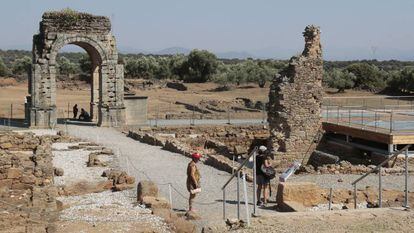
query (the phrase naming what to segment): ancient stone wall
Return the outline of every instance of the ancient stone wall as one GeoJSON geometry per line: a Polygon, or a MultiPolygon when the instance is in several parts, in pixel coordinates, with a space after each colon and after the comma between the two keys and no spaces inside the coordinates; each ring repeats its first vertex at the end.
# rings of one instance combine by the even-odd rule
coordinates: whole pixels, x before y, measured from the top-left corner
{"type": "Polygon", "coordinates": [[[304,36],[305,40],[305,47],[303,52],[300,56],[291,58],[289,62],[288,67],[281,71],[274,79],[270,89],[268,119],[271,134],[269,142],[270,146],[276,153],[276,163],[282,167],[295,160],[301,161],[303,157],[312,152],[313,142],[322,122],[320,118],[323,93],[322,85],[323,69],[322,49],[320,42],[320,30],[318,26],[310,25],[305,28],[304,36]]]}
{"type": "Polygon", "coordinates": [[[40,138],[30,134],[20,135],[13,133],[0,133],[0,140],[0,231],[5,232],[55,232],[55,227],[54,223],[58,218],[56,198],[56,189],[53,184],[53,169],[52,160],[51,143],[49,138],[40,138]]]}
{"type": "Polygon", "coordinates": [[[108,126],[116,124],[123,124],[125,120],[125,116],[123,99],[124,89],[124,69],[122,64],[118,64],[118,55],[115,38],[111,32],[111,25],[108,17],[90,15],[90,14],[68,11],[50,12],[43,14],[39,34],[33,36],[33,54],[32,69],[29,84],[30,104],[29,102],[30,109],[26,118],[30,123],[31,127],[47,128],[55,125],[57,120],[58,114],[56,106],[56,78],[58,70],[57,65],[56,58],[59,51],[63,46],[70,44],[76,45],[84,49],[88,54],[91,60],[92,69],[91,72],[91,96],[90,109],[91,117],[96,120],[99,125],[104,126],[108,126]]]}
{"type": "Polygon", "coordinates": [[[42,15],[42,20],[40,23],[40,32],[45,34],[48,32],[68,32],[77,33],[81,32],[86,33],[101,33],[106,34],[110,32],[111,28],[111,24],[110,20],[106,17],[102,16],[94,16],[86,13],[72,12],[47,12],[42,15]]]}

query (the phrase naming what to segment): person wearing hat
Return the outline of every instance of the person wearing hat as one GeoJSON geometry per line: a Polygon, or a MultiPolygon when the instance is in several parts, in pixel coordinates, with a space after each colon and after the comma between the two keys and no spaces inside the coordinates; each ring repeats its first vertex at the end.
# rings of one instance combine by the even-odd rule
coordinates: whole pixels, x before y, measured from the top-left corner
{"type": "Polygon", "coordinates": [[[270,161],[267,155],[266,154],[267,148],[263,145],[259,147],[258,155],[256,157],[256,169],[257,191],[257,205],[261,206],[266,205],[269,197],[270,180],[264,173],[262,167],[269,167],[271,166],[270,161]],[[263,201],[262,203],[261,197],[262,191],[263,193],[263,201]]]}
{"type": "Polygon", "coordinates": [[[192,157],[192,161],[188,164],[187,171],[187,183],[186,181],[187,189],[190,193],[189,200],[189,211],[193,211],[193,201],[195,198],[197,193],[201,192],[200,179],[201,177],[198,169],[196,165],[196,163],[201,159],[202,155],[198,153],[193,153],[191,157],[192,157]]]}

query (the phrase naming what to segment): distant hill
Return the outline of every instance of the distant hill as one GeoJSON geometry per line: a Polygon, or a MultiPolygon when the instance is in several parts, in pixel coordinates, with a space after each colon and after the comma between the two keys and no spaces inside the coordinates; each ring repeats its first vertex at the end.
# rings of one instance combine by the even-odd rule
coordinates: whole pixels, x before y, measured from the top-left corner
{"type": "Polygon", "coordinates": [[[215,53],[218,58],[227,59],[244,59],[251,58],[255,58],[257,57],[249,53],[244,51],[240,52],[236,51],[230,51],[228,52],[221,52],[215,53]]]}
{"type": "Polygon", "coordinates": [[[153,54],[162,55],[167,55],[182,54],[186,55],[190,53],[191,51],[191,49],[180,47],[171,47],[169,48],[163,49],[159,51],[153,52],[153,54]]]}

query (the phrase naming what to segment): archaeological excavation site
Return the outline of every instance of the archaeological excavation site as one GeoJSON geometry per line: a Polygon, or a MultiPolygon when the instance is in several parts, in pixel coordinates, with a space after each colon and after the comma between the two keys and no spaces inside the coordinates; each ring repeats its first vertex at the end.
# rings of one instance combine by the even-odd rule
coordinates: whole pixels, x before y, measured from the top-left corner
{"type": "Polygon", "coordinates": [[[323,34],[319,26],[309,25],[296,35],[304,40],[303,50],[289,59],[277,72],[269,71],[271,79],[266,83],[226,86],[165,79],[140,81],[129,79],[131,63],[119,52],[111,18],[68,10],[46,12],[42,15],[38,31],[33,37],[33,47],[27,85],[20,113],[11,104],[10,111],[0,116],[0,233],[144,232],[212,233],[227,232],[414,232],[414,215],[410,208],[414,203],[413,185],[414,163],[413,155],[414,131],[406,128],[413,114],[412,101],[409,97],[383,99],[379,102],[366,104],[374,98],[328,96],[324,82],[325,76],[323,34]],[[86,89],[79,87],[61,89],[61,49],[69,44],[84,50],[88,67],[86,89]]]}

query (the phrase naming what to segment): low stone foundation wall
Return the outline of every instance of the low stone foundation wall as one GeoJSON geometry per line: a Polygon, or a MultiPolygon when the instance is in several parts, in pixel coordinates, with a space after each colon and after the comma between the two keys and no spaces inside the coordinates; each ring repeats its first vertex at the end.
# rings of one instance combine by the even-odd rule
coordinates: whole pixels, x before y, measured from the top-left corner
{"type": "Polygon", "coordinates": [[[0,229],[5,232],[55,232],[56,227],[54,223],[58,217],[58,207],[55,199],[57,191],[53,184],[53,169],[51,153],[51,137],[37,137],[32,134],[0,133],[0,210],[0,229]]]}
{"type": "MultiPolygon", "coordinates": [[[[246,139],[241,146],[234,145],[233,148],[226,143],[225,144],[219,134],[214,134],[214,126],[212,129],[201,127],[202,128],[191,127],[189,128],[179,128],[175,132],[172,130],[177,128],[160,129],[146,130],[129,131],[128,136],[134,139],[144,143],[156,146],[160,146],[165,150],[183,155],[187,157],[191,157],[191,154],[197,151],[203,154],[202,162],[219,170],[231,173],[237,168],[239,163],[232,161],[233,156],[237,156],[236,150],[248,152],[251,143],[255,138],[254,136],[250,139],[246,139]],[[236,149],[242,147],[244,149],[236,149]]],[[[244,173],[246,173],[248,181],[252,181],[252,173],[251,169],[244,169],[244,173]]],[[[236,137],[241,130],[236,128],[237,133],[230,130],[227,131],[226,135],[231,135],[231,137],[236,137]]],[[[258,135],[263,135],[263,127],[259,127],[258,135]]],[[[227,138],[227,142],[232,140],[227,138]]],[[[254,131],[250,134],[254,135],[254,131]]]]}

